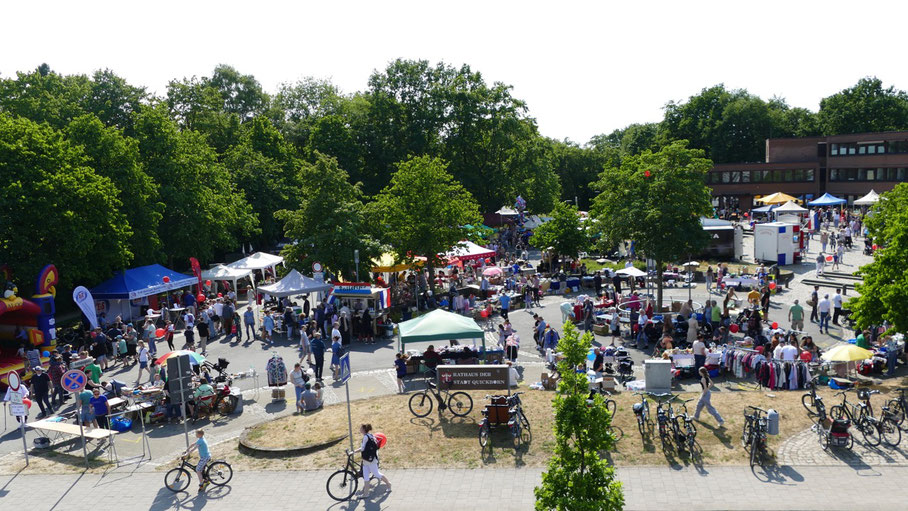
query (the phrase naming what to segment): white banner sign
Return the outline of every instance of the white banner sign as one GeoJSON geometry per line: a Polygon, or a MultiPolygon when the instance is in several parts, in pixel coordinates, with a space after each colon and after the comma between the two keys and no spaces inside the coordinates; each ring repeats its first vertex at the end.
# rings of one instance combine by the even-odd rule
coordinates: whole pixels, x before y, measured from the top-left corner
{"type": "Polygon", "coordinates": [[[82,311],[87,318],[92,328],[98,328],[98,323],[95,305],[91,294],[89,290],[83,286],[77,286],[73,292],[73,300],[82,311]]]}

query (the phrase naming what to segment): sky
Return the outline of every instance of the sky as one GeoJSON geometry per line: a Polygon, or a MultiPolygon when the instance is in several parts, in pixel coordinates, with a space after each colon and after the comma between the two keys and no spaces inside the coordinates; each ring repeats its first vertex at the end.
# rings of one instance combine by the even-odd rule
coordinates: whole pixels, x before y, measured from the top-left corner
{"type": "Polygon", "coordinates": [[[221,62],[256,77],[270,93],[281,83],[309,76],[329,79],[347,93],[365,89],[369,75],[396,58],[438,60],[457,66],[467,63],[489,82],[499,81],[513,86],[513,95],[525,101],[543,136],[585,143],[593,136],[639,122],[658,122],[668,101],[682,101],[704,88],[723,82],[728,88],[743,88],[763,98],[784,97],[790,105],[817,110],[821,99],[855,84],[863,76],[876,76],[898,89],[908,89],[908,66],[904,66],[904,22],[908,9],[906,2],[768,1],[751,2],[707,1],[590,2],[480,1],[371,1],[283,2],[263,0],[252,2],[185,0],[79,2],[46,0],[39,2],[7,2],[0,12],[0,77],[30,70],[45,62],[60,74],[87,73],[107,67],[131,82],[163,95],[169,79],[208,75],[221,62]]]}

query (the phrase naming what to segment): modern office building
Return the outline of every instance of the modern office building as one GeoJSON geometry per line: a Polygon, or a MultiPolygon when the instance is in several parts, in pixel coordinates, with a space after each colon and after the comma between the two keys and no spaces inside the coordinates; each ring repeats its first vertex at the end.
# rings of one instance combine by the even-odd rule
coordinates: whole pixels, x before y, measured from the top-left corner
{"type": "Polygon", "coordinates": [[[760,163],[719,164],[708,173],[707,181],[712,190],[714,206],[747,211],[760,203],[754,204],[755,198],[777,192],[783,192],[803,200],[809,200],[827,193],[846,199],[851,202],[872,190],[881,193],[890,189],[900,182],[908,181],[908,131],[814,137],[766,139],[766,162],[760,163]]]}

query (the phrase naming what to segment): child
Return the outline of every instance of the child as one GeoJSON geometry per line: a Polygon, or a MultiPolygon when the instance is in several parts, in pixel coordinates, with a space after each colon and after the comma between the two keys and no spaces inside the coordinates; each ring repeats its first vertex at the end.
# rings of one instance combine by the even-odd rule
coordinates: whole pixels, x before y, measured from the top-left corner
{"type": "Polygon", "coordinates": [[[194,450],[198,449],[199,453],[199,462],[196,467],[196,472],[200,482],[199,488],[199,492],[203,492],[210,482],[207,478],[204,477],[204,469],[210,459],[210,454],[208,444],[204,437],[204,430],[198,429],[196,432],[197,441],[193,444],[185,451],[184,455],[189,456],[194,450]]]}
{"type": "Polygon", "coordinates": [[[403,380],[407,373],[406,362],[406,356],[402,353],[397,353],[394,363],[395,369],[396,367],[397,381],[400,395],[405,393],[405,386],[403,380]]]}

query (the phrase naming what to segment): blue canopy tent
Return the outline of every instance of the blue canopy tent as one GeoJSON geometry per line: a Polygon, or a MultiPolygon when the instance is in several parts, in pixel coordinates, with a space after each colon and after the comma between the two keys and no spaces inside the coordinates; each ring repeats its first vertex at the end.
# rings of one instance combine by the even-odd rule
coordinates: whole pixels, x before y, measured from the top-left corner
{"type": "Polygon", "coordinates": [[[808,206],[830,206],[846,204],[848,202],[844,199],[841,199],[833,196],[826,192],[824,195],[815,200],[808,202],[808,206]]]}
{"type": "Polygon", "coordinates": [[[768,205],[752,209],[753,214],[754,213],[768,213],[770,212],[774,209],[778,208],[780,205],[776,204],[771,204],[769,205],[768,205]]]}
{"type": "Polygon", "coordinates": [[[134,300],[152,295],[190,286],[198,282],[198,278],[176,272],[158,264],[151,265],[134,268],[119,272],[112,278],[91,289],[92,296],[96,299],[119,299],[134,300]],[[164,282],[164,276],[169,278],[169,282],[164,282]]]}

